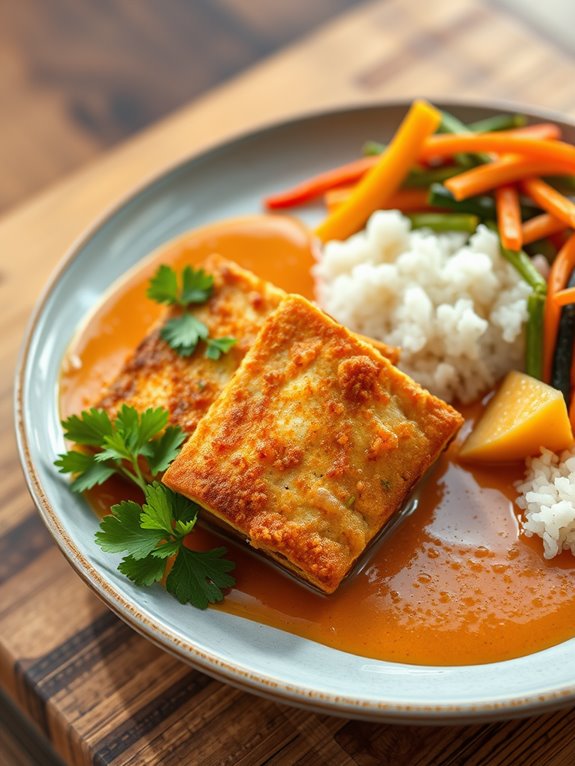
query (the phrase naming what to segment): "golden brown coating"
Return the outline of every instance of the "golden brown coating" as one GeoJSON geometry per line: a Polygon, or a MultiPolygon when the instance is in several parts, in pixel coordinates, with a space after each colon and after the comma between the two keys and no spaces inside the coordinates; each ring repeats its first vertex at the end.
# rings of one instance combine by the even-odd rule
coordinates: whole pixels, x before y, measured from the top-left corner
{"type": "Polygon", "coordinates": [[[194,307],[194,315],[207,325],[211,337],[233,336],[238,342],[217,360],[205,359],[203,342],[192,356],[182,357],[161,338],[160,331],[165,322],[178,313],[178,309],[167,309],[161,321],[141,343],[125,365],[100,402],[100,406],[114,412],[124,403],[132,406],[141,411],[151,407],[164,407],[169,411],[171,423],[191,432],[234,373],[249,348],[267,316],[274,311],[285,296],[285,292],[234,263],[217,255],[211,255],[202,264],[202,268],[214,277],[214,288],[212,296],[206,303],[194,307]]]}
{"type": "Polygon", "coordinates": [[[173,489],[193,499],[245,536],[254,547],[260,548],[326,592],[333,592],[372,538],[405,501],[414,485],[432,464],[463,422],[460,414],[416,384],[376,351],[300,296],[288,296],[266,322],[235,375],[164,476],[164,482],[173,489]]]}
{"type": "MultiPolygon", "coordinates": [[[[178,309],[167,309],[161,321],[140,344],[97,405],[114,414],[123,403],[142,411],[150,407],[164,407],[169,411],[171,423],[190,433],[229,380],[252,344],[265,319],[274,311],[286,295],[284,291],[219,255],[211,255],[202,264],[202,268],[214,277],[214,289],[212,297],[204,304],[194,307],[194,315],[208,326],[211,337],[231,336],[237,339],[236,345],[217,360],[205,359],[203,342],[191,357],[182,357],[161,338],[160,331],[165,322],[177,313],[178,309]]],[[[374,342],[374,345],[395,362],[398,357],[398,349],[374,342]]]]}

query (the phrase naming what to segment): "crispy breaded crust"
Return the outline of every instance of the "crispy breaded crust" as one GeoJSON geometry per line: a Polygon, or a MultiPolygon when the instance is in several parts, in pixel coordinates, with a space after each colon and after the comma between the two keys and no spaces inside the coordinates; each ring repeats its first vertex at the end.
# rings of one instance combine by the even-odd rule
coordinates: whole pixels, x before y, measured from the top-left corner
{"type": "Polygon", "coordinates": [[[268,319],[235,375],[164,476],[164,482],[173,489],[193,499],[248,538],[250,544],[276,558],[327,593],[333,592],[372,538],[404,502],[415,485],[464,422],[459,413],[420,387],[373,349],[300,296],[288,296],[268,319]]]}
{"type": "MultiPolygon", "coordinates": [[[[158,324],[128,359],[120,373],[97,405],[114,414],[123,403],[142,411],[150,407],[164,407],[169,411],[171,423],[190,433],[229,380],[252,344],[265,319],[274,311],[286,295],[284,291],[215,253],[203,262],[202,268],[214,277],[214,291],[209,301],[194,308],[194,315],[208,326],[211,337],[231,336],[237,339],[236,345],[217,360],[204,359],[202,346],[190,357],[181,357],[161,338],[160,331],[165,322],[178,313],[178,309],[168,309],[158,324]]],[[[398,349],[373,341],[374,345],[395,362],[399,355],[398,349]]]]}
{"type": "Polygon", "coordinates": [[[178,425],[187,432],[192,432],[201,418],[229,380],[252,344],[264,321],[285,296],[285,292],[234,263],[218,255],[212,255],[204,261],[201,267],[215,278],[213,296],[205,303],[194,308],[194,315],[208,326],[211,337],[233,336],[238,342],[217,360],[205,359],[202,347],[190,357],[182,357],[161,338],[160,331],[165,322],[178,313],[178,309],[167,309],[160,322],[129,357],[119,375],[98,405],[114,413],[124,403],[142,411],[150,407],[164,407],[169,411],[171,423],[178,425]]]}

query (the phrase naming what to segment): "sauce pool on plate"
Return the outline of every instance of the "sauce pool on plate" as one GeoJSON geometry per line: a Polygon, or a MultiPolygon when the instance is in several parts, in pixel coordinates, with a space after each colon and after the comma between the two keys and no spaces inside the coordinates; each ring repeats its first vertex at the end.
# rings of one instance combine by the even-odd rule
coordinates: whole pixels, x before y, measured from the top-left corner
{"type": "MultiPolygon", "coordinates": [[[[540,542],[520,538],[514,504],[514,483],[522,476],[523,464],[470,468],[456,463],[457,447],[482,409],[480,404],[462,411],[468,420],[460,438],[440,460],[419,491],[419,508],[377,547],[361,570],[329,597],[317,595],[286,577],[245,548],[229,543],[229,555],[236,563],[236,586],[216,608],[367,658],[427,665],[459,665],[502,661],[541,650],[575,636],[575,559],[566,552],[551,562],[544,561],[540,542]]],[[[286,289],[313,298],[313,243],[304,225],[286,217],[256,216],[204,227],[179,238],[154,253],[119,282],[82,327],[65,360],[61,377],[60,404],[63,417],[80,411],[98,399],[103,387],[114,378],[127,354],[134,349],[161,314],[162,308],[146,298],[147,283],[160,262],[177,267],[197,263],[214,251],[286,289]]],[[[105,513],[111,504],[131,495],[130,488],[115,480],[90,492],[89,500],[97,512],[105,513]]],[[[208,548],[222,543],[213,533],[198,528],[189,539],[192,547],[208,548]]]]}

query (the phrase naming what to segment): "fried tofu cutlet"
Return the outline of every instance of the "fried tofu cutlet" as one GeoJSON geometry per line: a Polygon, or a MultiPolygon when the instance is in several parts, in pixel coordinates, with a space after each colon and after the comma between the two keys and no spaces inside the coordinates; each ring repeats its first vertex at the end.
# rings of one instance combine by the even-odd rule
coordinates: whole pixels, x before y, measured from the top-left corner
{"type": "MultiPolygon", "coordinates": [[[[217,360],[204,358],[202,344],[192,356],[182,357],[162,339],[160,332],[164,323],[177,314],[178,309],[166,309],[166,314],[128,359],[119,374],[98,404],[113,416],[123,403],[142,411],[151,407],[164,407],[170,414],[170,422],[188,433],[193,432],[199,421],[230,379],[250,347],[265,320],[286,296],[285,292],[234,263],[218,255],[211,255],[202,264],[202,268],[215,279],[212,297],[205,303],[194,307],[194,316],[207,325],[211,337],[233,336],[238,342],[217,360]]],[[[399,355],[398,349],[373,341],[374,345],[395,362],[399,355]]]]}
{"type": "Polygon", "coordinates": [[[290,294],[269,318],[237,371],[162,479],[168,487],[191,498],[246,538],[252,546],[265,552],[326,593],[332,593],[374,536],[403,505],[411,491],[464,422],[459,413],[408,378],[379,353],[301,297],[290,294]]]}

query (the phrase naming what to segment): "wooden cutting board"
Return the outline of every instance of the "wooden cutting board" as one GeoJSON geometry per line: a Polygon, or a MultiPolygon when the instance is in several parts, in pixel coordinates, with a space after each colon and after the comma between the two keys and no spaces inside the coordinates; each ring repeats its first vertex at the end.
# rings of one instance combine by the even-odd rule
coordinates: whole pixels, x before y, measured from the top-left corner
{"type": "Polygon", "coordinates": [[[474,0],[390,0],[361,6],[304,41],[160,123],[0,221],[0,311],[4,329],[0,342],[0,412],[3,422],[0,527],[0,682],[12,699],[44,733],[67,764],[280,764],[405,765],[490,764],[570,764],[575,757],[575,742],[571,737],[575,716],[573,709],[521,721],[472,726],[437,728],[367,724],[318,715],[270,702],[224,685],[184,665],[140,638],[107,610],[72,571],[47,534],[32,505],[19,468],[11,425],[12,373],[26,320],[51,271],[76,237],[111,205],[149,176],[191,154],[243,130],[290,115],[329,106],[411,96],[510,99],[575,115],[574,61],[526,26],[493,6],[474,0]]]}

